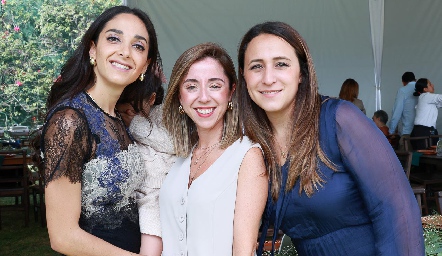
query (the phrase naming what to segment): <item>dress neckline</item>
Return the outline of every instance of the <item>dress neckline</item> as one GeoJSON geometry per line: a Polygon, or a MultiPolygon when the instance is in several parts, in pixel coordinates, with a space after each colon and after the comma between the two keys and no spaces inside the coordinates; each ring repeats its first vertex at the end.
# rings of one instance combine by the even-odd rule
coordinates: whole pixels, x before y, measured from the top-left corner
{"type": "Polygon", "coordinates": [[[122,118],[119,112],[115,108],[115,115],[117,116],[113,116],[108,113],[101,108],[94,100],[86,91],[83,91],[83,93],[91,104],[96,108],[100,110],[103,114],[114,120],[122,121],[122,118]]]}

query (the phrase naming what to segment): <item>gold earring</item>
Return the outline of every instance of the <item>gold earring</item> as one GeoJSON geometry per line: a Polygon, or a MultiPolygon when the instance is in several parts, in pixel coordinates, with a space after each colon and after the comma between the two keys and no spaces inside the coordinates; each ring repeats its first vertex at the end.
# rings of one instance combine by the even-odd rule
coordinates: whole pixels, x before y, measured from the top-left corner
{"type": "Polygon", "coordinates": [[[181,104],[178,109],[180,114],[184,114],[185,112],[181,104]]]}
{"type": "Polygon", "coordinates": [[[233,110],[233,102],[231,101],[229,101],[227,107],[228,110],[233,110]]]}
{"type": "Polygon", "coordinates": [[[94,58],[92,57],[90,57],[90,64],[95,67],[96,66],[96,62],[94,58]]]}
{"type": "Polygon", "coordinates": [[[143,73],[142,72],[139,78],[140,81],[143,81],[145,77],[145,74],[143,73]]]}

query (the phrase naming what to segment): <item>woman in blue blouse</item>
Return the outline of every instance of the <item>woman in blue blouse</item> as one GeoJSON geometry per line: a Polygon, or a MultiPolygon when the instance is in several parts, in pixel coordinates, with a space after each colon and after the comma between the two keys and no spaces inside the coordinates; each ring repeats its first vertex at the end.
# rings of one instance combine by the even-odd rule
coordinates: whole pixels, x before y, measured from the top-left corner
{"type": "Polygon", "coordinates": [[[305,42],[295,29],[282,22],[266,22],[253,27],[244,35],[239,48],[238,62],[240,75],[238,89],[240,100],[240,116],[245,134],[262,146],[270,177],[269,197],[263,219],[262,234],[258,255],[261,254],[267,228],[272,225],[290,237],[299,255],[389,255],[424,255],[424,245],[419,208],[404,172],[393,150],[385,137],[374,124],[356,107],[348,102],[319,95],[316,76],[311,56],[305,42]]]}
{"type": "MultiPolygon", "coordinates": [[[[48,111],[41,135],[41,150],[46,184],[45,195],[47,211],[47,223],[51,246],[54,250],[67,255],[136,255],[140,250],[141,238],[135,192],[141,181],[142,164],[140,154],[132,138],[128,133],[115,107],[117,101],[124,90],[144,90],[153,83],[161,83],[160,78],[155,76],[155,69],[160,65],[157,40],[155,30],[148,16],[142,11],[124,6],[117,6],[104,11],[89,27],[76,51],[63,67],[60,77],[52,86],[47,102],[48,111]]],[[[143,98],[133,99],[136,104],[142,104],[143,98]]]]}

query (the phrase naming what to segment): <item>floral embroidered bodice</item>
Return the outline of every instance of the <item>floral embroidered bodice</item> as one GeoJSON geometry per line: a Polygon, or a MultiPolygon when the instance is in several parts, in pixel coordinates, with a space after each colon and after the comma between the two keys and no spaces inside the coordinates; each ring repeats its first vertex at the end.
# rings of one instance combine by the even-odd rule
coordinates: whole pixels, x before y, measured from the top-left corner
{"type": "Polygon", "coordinates": [[[112,117],[99,108],[89,96],[83,92],[71,99],[63,101],[50,111],[42,132],[42,151],[44,159],[45,180],[47,184],[61,177],[66,176],[73,183],[81,182],[81,214],[79,222],[81,228],[119,247],[136,252],[139,250],[140,237],[138,217],[138,211],[135,199],[135,191],[139,188],[140,178],[143,166],[138,148],[133,142],[120,117],[112,117]]]}

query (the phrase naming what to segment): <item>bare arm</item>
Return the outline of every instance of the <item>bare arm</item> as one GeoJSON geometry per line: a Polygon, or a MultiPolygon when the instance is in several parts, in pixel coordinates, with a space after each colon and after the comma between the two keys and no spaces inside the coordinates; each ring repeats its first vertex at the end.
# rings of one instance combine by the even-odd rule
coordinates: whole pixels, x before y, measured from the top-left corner
{"type": "Polygon", "coordinates": [[[138,255],[119,248],[81,229],[78,224],[81,210],[81,183],[71,183],[67,177],[64,176],[50,182],[46,188],[45,192],[47,223],[48,230],[51,246],[54,250],[67,255],[138,255]]]}
{"type": "Polygon", "coordinates": [[[153,256],[161,256],[163,246],[161,237],[153,235],[146,234],[142,234],[141,237],[141,243],[140,254],[144,255],[153,256]]]}
{"type": "Polygon", "coordinates": [[[267,178],[262,152],[259,148],[251,148],[246,154],[242,162],[239,172],[237,194],[235,207],[234,220],[233,255],[236,256],[249,256],[254,255],[260,222],[267,198],[268,190],[268,176],[267,178]]]}

